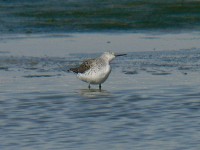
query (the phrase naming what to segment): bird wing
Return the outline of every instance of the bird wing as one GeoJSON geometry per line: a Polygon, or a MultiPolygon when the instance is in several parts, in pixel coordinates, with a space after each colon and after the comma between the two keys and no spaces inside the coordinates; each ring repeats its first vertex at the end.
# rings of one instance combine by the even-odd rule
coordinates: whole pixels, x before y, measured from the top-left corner
{"type": "Polygon", "coordinates": [[[85,60],[79,67],[75,68],[70,68],[70,71],[73,71],[75,73],[83,73],[89,69],[93,66],[94,66],[94,59],[87,59],[89,60],[85,60]]]}

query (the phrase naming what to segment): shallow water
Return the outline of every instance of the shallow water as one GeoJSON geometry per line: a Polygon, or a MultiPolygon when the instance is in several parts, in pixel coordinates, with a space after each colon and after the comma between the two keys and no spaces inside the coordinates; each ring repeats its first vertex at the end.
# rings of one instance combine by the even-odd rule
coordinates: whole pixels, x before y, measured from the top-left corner
{"type": "MultiPolygon", "coordinates": [[[[181,50],[179,43],[180,37],[177,35],[170,35],[175,38],[166,38],[177,42],[177,46],[172,51],[169,49],[160,51],[156,50],[148,51],[135,51],[127,50],[127,56],[115,59],[112,63],[112,72],[109,78],[102,86],[102,91],[98,91],[98,86],[92,86],[91,90],[87,89],[87,84],[78,80],[73,73],[67,72],[70,67],[78,65],[84,59],[98,56],[100,52],[97,47],[94,51],[82,51],[71,49],[73,42],[78,44],[82,50],[88,48],[96,41],[100,46],[103,43],[100,38],[105,37],[104,41],[106,46],[107,37],[110,41],[109,46],[111,50],[115,50],[115,37],[119,35],[94,35],[100,40],[89,38],[92,43],[86,42],[85,47],[80,44],[83,39],[88,38],[88,34],[77,36],[62,36],[62,38],[58,38],[47,35],[47,39],[43,37],[15,38],[5,38],[1,39],[0,68],[0,149],[95,149],[99,150],[104,149],[146,149],[153,150],[161,148],[165,150],[176,149],[189,149],[194,150],[199,149],[200,145],[200,83],[200,49],[197,44],[192,48],[181,50]],[[47,56],[45,39],[56,42],[61,41],[67,44],[65,53],[61,47],[56,54],[50,49],[50,54],[47,56]],[[36,50],[31,52],[31,41],[36,50]],[[42,41],[37,45],[34,44],[35,40],[42,41]]],[[[133,36],[135,40],[144,40],[148,43],[155,42],[155,38],[143,38],[148,36],[133,36]]],[[[161,41],[161,46],[166,39],[159,35],[153,35],[156,39],[161,41]]],[[[195,40],[194,38],[182,37],[187,44],[195,40]]],[[[128,41],[125,39],[121,43],[128,41]]],[[[130,35],[126,35],[129,39],[130,35]]]]}

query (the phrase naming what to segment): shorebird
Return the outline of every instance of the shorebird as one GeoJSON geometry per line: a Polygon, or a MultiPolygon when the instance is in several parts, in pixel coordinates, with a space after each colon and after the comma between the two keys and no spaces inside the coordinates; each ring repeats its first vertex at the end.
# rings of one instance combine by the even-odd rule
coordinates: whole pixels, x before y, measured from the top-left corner
{"type": "Polygon", "coordinates": [[[110,63],[115,57],[127,55],[125,54],[118,54],[111,52],[104,52],[101,56],[93,59],[89,59],[84,61],[83,62],[79,67],[75,68],[70,68],[69,70],[77,74],[77,77],[81,80],[85,82],[89,83],[88,87],[90,90],[90,84],[98,84],[99,86],[100,91],[101,89],[101,84],[105,82],[109,75],[111,71],[111,68],[110,63]]]}

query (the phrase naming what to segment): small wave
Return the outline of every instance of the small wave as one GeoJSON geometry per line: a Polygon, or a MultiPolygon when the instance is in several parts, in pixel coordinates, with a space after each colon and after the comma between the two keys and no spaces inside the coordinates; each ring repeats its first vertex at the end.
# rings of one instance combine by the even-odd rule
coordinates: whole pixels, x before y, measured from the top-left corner
{"type": "Polygon", "coordinates": [[[138,71],[134,70],[136,71],[123,71],[124,74],[133,75],[138,74],[138,71]]]}
{"type": "Polygon", "coordinates": [[[156,72],[152,73],[152,75],[170,75],[172,73],[168,72],[156,72]]]}
{"type": "Polygon", "coordinates": [[[0,66],[0,70],[3,70],[8,71],[8,67],[0,66]]]}
{"type": "Polygon", "coordinates": [[[39,75],[35,74],[37,75],[26,75],[22,77],[29,78],[35,78],[48,77],[52,77],[57,76],[59,75],[49,75],[47,74],[39,75]]]}

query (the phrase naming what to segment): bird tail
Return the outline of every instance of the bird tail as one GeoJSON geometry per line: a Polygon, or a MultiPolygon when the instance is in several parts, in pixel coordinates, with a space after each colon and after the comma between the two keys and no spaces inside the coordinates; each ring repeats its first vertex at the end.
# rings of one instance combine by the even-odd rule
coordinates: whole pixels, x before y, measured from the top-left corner
{"type": "Polygon", "coordinates": [[[78,73],[78,68],[71,68],[67,71],[71,71],[75,73],[78,73]]]}

